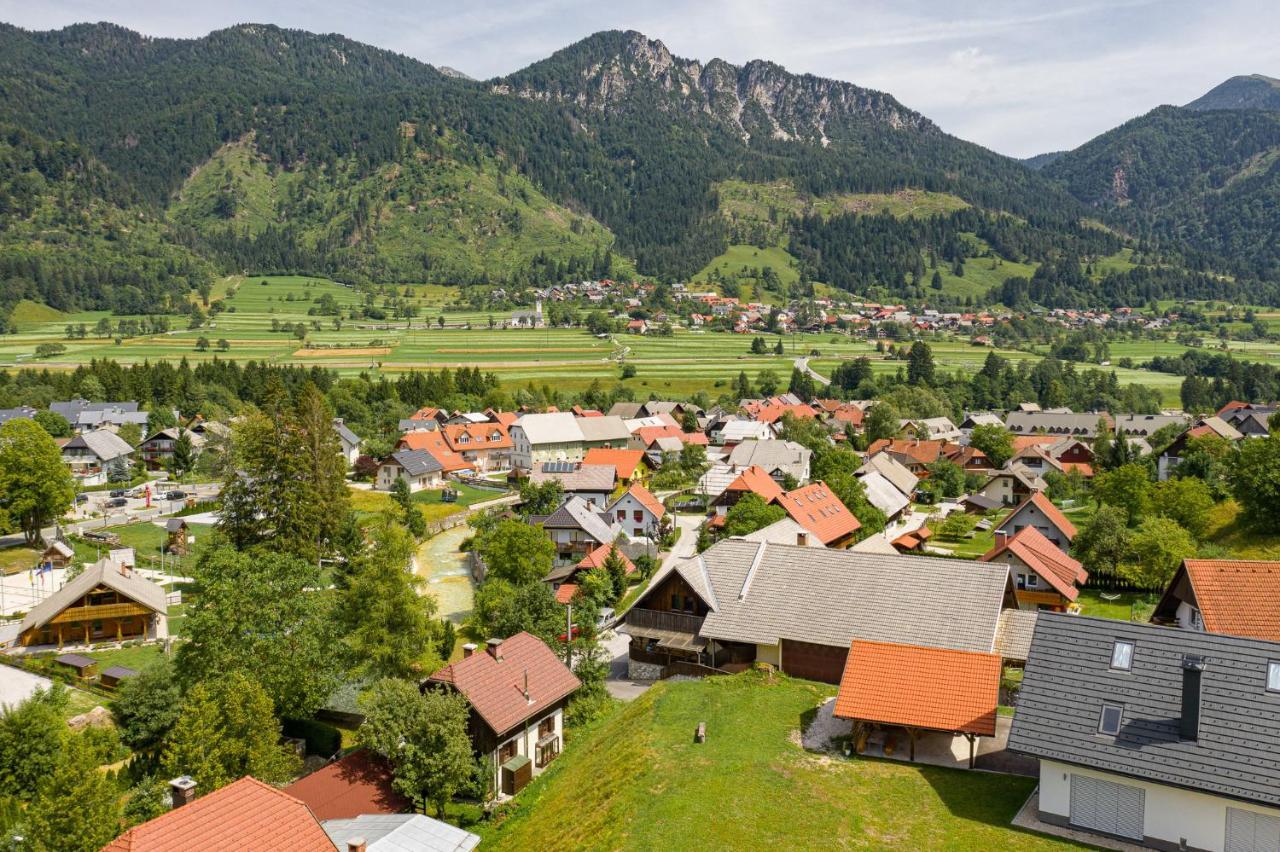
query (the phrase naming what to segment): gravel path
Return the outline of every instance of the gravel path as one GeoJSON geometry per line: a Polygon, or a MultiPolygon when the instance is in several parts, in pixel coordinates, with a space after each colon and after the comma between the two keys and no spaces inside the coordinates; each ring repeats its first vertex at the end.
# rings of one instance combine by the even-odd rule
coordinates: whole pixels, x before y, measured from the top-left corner
{"type": "Polygon", "coordinates": [[[802,741],[804,749],[812,751],[827,751],[830,747],[830,741],[836,737],[849,735],[852,731],[853,722],[849,720],[836,719],[833,714],[835,699],[834,696],[819,707],[816,716],[807,729],[803,734],[802,741]]]}

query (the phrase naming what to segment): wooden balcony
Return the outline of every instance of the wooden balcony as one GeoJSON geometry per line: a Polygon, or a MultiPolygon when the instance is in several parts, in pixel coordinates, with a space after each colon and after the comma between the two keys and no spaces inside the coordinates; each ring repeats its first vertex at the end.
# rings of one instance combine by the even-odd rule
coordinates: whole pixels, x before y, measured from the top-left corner
{"type": "Polygon", "coordinates": [[[688,613],[663,611],[638,608],[632,608],[625,614],[625,624],[643,629],[658,630],[673,633],[696,635],[700,629],[704,618],[688,613]]]}

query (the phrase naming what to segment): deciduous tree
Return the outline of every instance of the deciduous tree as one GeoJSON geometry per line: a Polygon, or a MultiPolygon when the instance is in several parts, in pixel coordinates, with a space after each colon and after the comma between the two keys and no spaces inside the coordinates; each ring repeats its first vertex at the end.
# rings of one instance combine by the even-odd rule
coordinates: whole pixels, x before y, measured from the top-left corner
{"type": "Polygon", "coordinates": [[[15,526],[22,530],[29,545],[40,541],[42,528],[60,517],[70,507],[75,491],[71,475],[63,461],[58,446],[44,429],[31,420],[15,419],[0,426],[0,528],[7,529],[15,526]]]}
{"type": "Polygon", "coordinates": [[[1244,441],[1231,466],[1230,480],[1233,493],[1243,508],[1243,516],[1247,521],[1261,530],[1274,531],[1280,530],[1280,471],[1280,432],[1273,432],[1268,437],[1244,441]]]}
{"type": "Polygon", "coordinates": [[[1002,468],[1014,453],[1013,433],[1005,427],[992,424],[985,424],[974,427],[970,440],[971,446],[983,452],[996,468],[1002,468]]]}
{"type": "Polygon", "coordinates": [[[542,581],[553,566],[556,550],[554,544],[542,529],[514,520],[503,520],[475,540],[474,548],[487,565],[487,576],[505,580],[517,586],[542,581]]]}

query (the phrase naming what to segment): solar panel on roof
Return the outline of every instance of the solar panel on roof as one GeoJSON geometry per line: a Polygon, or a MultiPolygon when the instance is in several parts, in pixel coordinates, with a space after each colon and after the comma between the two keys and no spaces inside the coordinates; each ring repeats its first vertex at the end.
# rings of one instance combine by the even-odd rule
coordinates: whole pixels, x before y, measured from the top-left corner
{"type": "Polygon", "coordinates": [[[542,472],[547,473],[570,473],[576,471],[577,467],[576,462],[566,461],[543,462],[542,472]]]}

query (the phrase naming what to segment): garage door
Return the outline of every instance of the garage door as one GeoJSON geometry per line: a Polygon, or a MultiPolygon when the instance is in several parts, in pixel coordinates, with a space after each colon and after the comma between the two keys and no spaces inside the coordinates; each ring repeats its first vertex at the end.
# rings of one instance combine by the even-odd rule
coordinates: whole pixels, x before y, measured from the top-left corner
{"type": "Polygon", "coordinates": [[[1280,848],[1280,818],[1268,815],[1228,807],[1227,811],[1226,852],[1271,852],[1280,848]]]}
{"type": "Polygon", "coordinates": [[[1144,792],[1141,788],[1117,783],[1102,779],[1072,774],[1071,778],[1070,799],[1070,824],[1080,827],[1137,840],[1143,840],[1144,808],[1144,792]]]}
{"type": "Polygon", "coordinates": [[[782,670],[791,676],[835,684],[840,682],[848,652],[846,648],[801,642],[783,639],[782,644],[782,670]]]}

